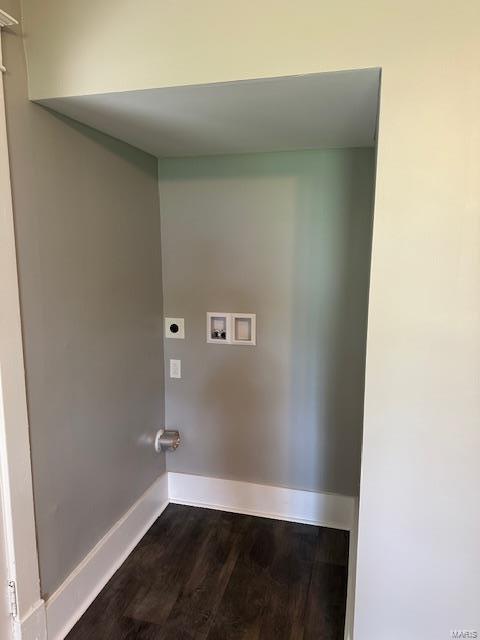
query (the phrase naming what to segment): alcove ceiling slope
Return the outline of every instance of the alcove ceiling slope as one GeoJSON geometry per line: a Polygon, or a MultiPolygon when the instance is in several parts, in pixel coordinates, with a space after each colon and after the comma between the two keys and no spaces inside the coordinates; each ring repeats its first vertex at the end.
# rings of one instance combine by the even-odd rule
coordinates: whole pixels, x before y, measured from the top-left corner
{"type": "Polygon", "coordinates": [[[203,85],[195,85],[39,100],[40,104],[128,143],[158,157],[174,157],[341,147],[372,147],[375,143],[380,75],[380,69],[365,69],[350,71],[344,71],[203,85]]]}

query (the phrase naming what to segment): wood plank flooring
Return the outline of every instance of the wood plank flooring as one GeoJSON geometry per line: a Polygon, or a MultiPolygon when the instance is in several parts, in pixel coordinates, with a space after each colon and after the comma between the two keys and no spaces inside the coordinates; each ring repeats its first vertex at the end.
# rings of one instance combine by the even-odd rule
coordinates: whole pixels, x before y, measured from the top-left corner
{"type": "Polygon", "coordinates": [[[344,531],[170,504],[68,635],[69,640],[343,640],[346,602],[349,533],[344,531]]]}

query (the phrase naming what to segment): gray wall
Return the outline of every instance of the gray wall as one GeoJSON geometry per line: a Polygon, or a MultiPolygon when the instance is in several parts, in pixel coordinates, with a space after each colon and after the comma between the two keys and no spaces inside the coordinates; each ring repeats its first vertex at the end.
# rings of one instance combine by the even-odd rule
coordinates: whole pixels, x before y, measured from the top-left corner
{"type": "Polygon", "coordinates": [[[353,495],[358,494],[364,384],[365,346],[374,170],[374,154],[370,149],[278,153],[159,161],[159,175],[165,314],[186,318],[186,339],[165,341],[165,357],[182,359],[183,379],[166,381],[166,424],[179,427],[184,437],[182,448],[168,458],[169,470],[353,495]],[[206,344],[206,311],[252,312],[257,314],[257,347],[206,344]]]}
{"type": "MultiPolygon", "coordinates": [[[[4,32],[7,110],[24,337],[36,513],[42,589],[45,596],[52,592],[121,515],[127,510],[164,469],[164,462],[144,441],[164,421],[160,239],[156,159],[126,145],[50,113],[27,101],[26,71],[22,42],[18,30],[4,32]]],[[[2,8],[19,17],[19,2],[3,1],[2,8]]]]}

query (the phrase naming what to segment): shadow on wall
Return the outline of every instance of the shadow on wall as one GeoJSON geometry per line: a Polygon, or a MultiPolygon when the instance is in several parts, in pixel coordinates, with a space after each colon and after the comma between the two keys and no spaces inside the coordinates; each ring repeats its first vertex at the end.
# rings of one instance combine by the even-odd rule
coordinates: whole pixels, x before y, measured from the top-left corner
{"type": "Polygon", "coordinates": [[[168,425],[179,425],[184,435],[183,447],[168,460],[169,470],[353,495],[358,491],[363,404],[365,345],[369,272],[373,181],[373,151],[363,149],[286,153],[160,161],[160,187],[166,312],[185,317],[189,329],[184,346],[167,340],[167,357],[182,357],[185,373],[182,382],[168,381],[166,401],[168,425]],[[206,344],[205,337],[205,311],[256,312],[258,345],[254,347],[206,344]]]}
{"type": "Polygon", "coordinates": [[[41,104],[31,103],[34,108],[44,112],[64,125],[98,145],[104,150],[106,150],[143,172],[153,179],[157,179],[157,167],[151,155],[137,148],[81,123],[55,111],[41,104]]]}
{"type": "Polygon", "coordinates": [[[318,486],[338,493],[358,495],[363,417],[364,378],[373,205],[373,153],[370,158],[353,154],[347,159],[335,154],[308,176],[304,176],[299,182],[298,212],[296,228],[293,308],[295,315],[290,343],[292,356],[290,438],[291,455],[289,461],[292,477],[303,477],[304,486],[318,486]]]}
{"type": "Polygon", "coordinates": [[[153,482],[165,464],[162,458],[138,444],[147,431],[153,432],[164,421],[161,271],[156,158],[28,101],[21,37],[5,34],[6,62],[11,70],[6,79],[6,101],[27,386],[33,477],[42,595],[52,594],[74,567],[153,482]]]}

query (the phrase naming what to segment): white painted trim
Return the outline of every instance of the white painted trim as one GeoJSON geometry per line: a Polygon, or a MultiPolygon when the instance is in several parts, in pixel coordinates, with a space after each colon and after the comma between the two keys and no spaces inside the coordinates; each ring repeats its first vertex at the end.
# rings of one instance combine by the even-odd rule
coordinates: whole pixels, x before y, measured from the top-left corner
{"type": "Polygon", "coordinates": [[[18,24],[18,21],[13,17],[4,11],[0,9],[0,28],[14,25],[18,24]]]}
{"type": "Polygon", "coordinates": [[[173,472],[169,472],[168,477],[170,503],[183,504],[290,521],[317,525],[347,530],[352,530],[354,525],[356,498],[334,494],[305,491],[239,481],[207,477],[173,472]]]}
{"type": "MultiPolygon", "coordinates": [[[[13,619],[14,636],[16,640],[44,640],[46,636],[43,607],[40,591],[35,525],[27,404],[15,240],[4,97],[3,76],[0,72],[0,307],[2,311],[0,318],[0,455],[2,511],[5,525],[8,579],[15,581],[17,600],[17,615],[13,619]]],[[[2,25],[14,22],[4,13],[2,25]]],[[[0,67],[2,67],[1,45],[0,41],[0,67]]]]}
{"type": "Polygon", "coordinates": [[[355,598],[356,573],[357,563],[358,529],[358,498],[355,498],[354,520],[353,525],[350,531],[349,548],[348,578],[347,591],[346,615],[344,640],[353,640],[354,622],[355,598]]]}
{"type": "Polygon", "coordinates": [[[46,602],[46,611],[48,640],[62,640],[128,556],[168,504],[168,487],[167,474],[165,473],[149,488],[129,510],[95,546],[58,589],[46,602]]]}
{"type": "Polygon", "coordinates": [[[19,629],[19,636],[23,640],[47,640],[46,621],[46,613],[44,599],[40,599],[22,619],[17,622],[19,629]]]}

